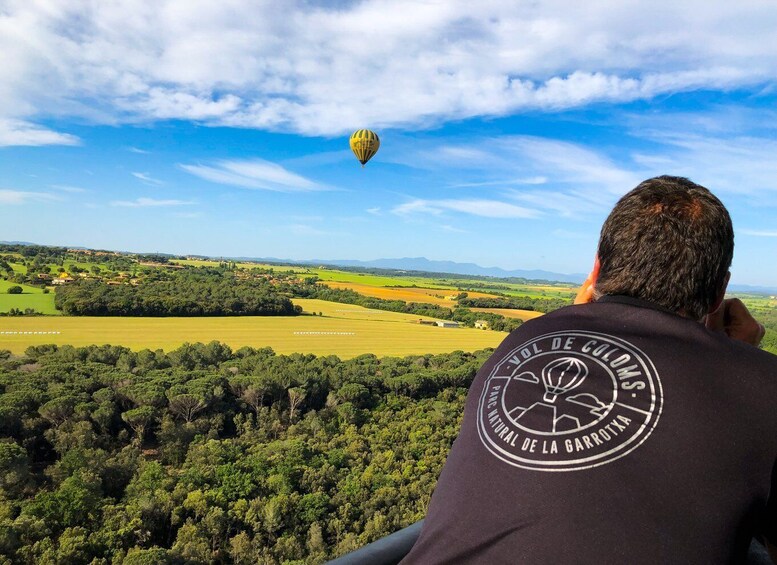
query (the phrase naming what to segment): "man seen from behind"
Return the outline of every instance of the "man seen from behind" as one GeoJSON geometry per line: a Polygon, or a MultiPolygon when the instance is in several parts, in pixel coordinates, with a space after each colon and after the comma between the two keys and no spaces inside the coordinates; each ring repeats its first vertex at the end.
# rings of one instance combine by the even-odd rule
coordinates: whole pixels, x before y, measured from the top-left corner
{"type": "Polygon", "coordinates": [[[777,357],[757,348],[764,331],[739,300],[724,300],[734,245],[732,223],[724,206],[710,191],[684,178],[664,176],[647,180],[620,199],[603,225],[593,271],[574,305],[530,321],[511,333],[479,371],[469,391],[462,426],[435,489],[420,538],[403,563],[570,563],[689,564],[744,563],[752,536],[777,544],[777,357]]]}

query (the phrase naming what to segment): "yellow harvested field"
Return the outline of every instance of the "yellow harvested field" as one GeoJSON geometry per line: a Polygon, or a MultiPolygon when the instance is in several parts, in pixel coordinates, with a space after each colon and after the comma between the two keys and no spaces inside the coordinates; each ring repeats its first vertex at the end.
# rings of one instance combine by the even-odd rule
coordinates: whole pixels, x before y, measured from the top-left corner
{"type": "MultiPolygon", "coordinates": [[[[428,303],[453,308],[457,301],[445,299],[446,296],[455,296],[462,291],[454,290],[407,287],[381,287],[349,282],[325,281],[327,286],[339,289],[350,289],[362,295],[389,300],[399,300],[407,302],[428,303]]],[[[474,298],[494,298],[496,295],[478,292],[467,291],[468,296],[474,298]]]]}
{"type": "Polygon", "coordinates": [[[471,308],[472,311],[498,314],[508,318],[517,318],[524,321],[538,317],[543,314],[540,312],[525,310],[497,308],[471,308]]]}
{"type": "Polygon", "coordinates": [[[572,285],[567,286],[551,285],[530,285],[531,289],[536,291],[557,292],[571,292],[576,293],[580,286],[572,285]]]}
{"type": "Polygon", "coordinates": [[[242,346],[271,347],[278,353],[286,354],[296,352],[350,358],[367,352],[382,356],[400,356],[413,354],[440,353],[458,350],[472,351],[498,345],[507,333],[463,328],[444,328],[417,324],[418,316],[367,309],[352,305],[315,300],[294,300],[307,312],[322,312],[323,316],[268,317],[154,318],[113,317],[0,317],[0,350],[7,349],[20,355],[28,346],[53,343],[78,346],[107,344],[124,345],[134,350],[155,349],[172,350],[185,343],[221,341],[235,349],[242,346]]]}

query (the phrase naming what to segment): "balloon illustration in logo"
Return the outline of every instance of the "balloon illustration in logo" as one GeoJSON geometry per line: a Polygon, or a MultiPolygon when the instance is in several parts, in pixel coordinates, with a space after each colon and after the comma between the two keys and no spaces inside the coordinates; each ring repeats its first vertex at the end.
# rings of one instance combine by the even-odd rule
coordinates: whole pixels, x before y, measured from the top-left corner
{"type": "Polygon", "coordinates": [[[581,384],[588,374],[587,366],[579,359],[571,357],[565,357],[554,360],[542,369],[542,381],[546,392],[543,397],[544,401],[553,404],[558,396],[566,393],[572,390],[581,384]]]}

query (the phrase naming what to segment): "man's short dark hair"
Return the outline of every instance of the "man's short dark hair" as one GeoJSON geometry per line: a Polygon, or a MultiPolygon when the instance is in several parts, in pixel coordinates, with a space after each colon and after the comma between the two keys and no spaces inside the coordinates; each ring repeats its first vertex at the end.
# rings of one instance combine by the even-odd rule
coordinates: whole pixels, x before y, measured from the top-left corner
{"type": "Polygon", "coordinates": [[[597,295],[626,295],[650,301],[672,311],[697,319],[706,315],[722,290],[733,255],[734,239],[731,219],[725,207],[709,190],[682,177],[660,176],[643,182],[619,200],[603,225],[598,248],[600,271],[595,286],[597,295]]]}

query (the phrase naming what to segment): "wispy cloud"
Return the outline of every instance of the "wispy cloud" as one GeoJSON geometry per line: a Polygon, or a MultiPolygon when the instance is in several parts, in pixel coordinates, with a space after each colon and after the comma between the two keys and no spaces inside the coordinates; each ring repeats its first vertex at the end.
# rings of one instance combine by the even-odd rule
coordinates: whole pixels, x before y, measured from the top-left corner
{"type": "MultiPolygon", "coordinates": [[[[771,3],[754,1],[705,3],[703,19],[697,6],[669,0],[633,3],[505,2],[472,2],[467,0],[421,3],[410,0],[396,0],[390,12],[382,0],[347,3],[288,1],[281,12],[272,5],[242,0],[193,7],[189,0],[165,0],[162,4],[102,3],[97,10],[89,0],[72,0],[66,3],[15,2],[5,9],[0,29],[0,51],[4,78],[0,91],[0,108],[31,120],[56,108],[58,113],[103,122],[173,119],[193,120],[201,123],[331,135],[368,124],[378,127],[417,126],[452,119],[498,115],[537,109],[552,111],[600,102],[621,102],[698,89],[724,89],[773,85],[777,70],[777,46],[769,40],[777,24],[777,11],[771,3]]],[[[49,133],[47,143],[74,142],[64,134],[49,133]]]]}
{"type": "Polygon", "coordinates": [[[556,229],[551,232],[552,235],[562,239],[583,240],[589,239],[593,236],[591,233],[587,233],[579,232],[563,229],[556,229]]]}
{"type": "MultiPolygon", "coordinates": [[[[412,150],[399,158],[404,163],[433,170],[444,176],[451,169],[464,182],[456,182],[453,186],[467,192],[477,192],[478,199],[456,198],[465,203],[460,211],[471,214],[498,217],[500,213],[510,217],[532,217],[542,214],[569,217],[583,217],[606,211],[617,198],[645,178],[643,164],[618,161],[599,150],[572,142],[534,136],[501,136],[471,140],[464,144],[447,144],[437,148],[423,147],[412,150]],[[481,211],[470,202],[483,199],[498,203],[481,211]],[[533,216],[519,212],[530,210],[533,216]]],[[[438,213],[446,207],[439,205],[429,205],[425,199],[416,199],[398,206],[394,211],[399,213],[416,212],[438,213]]]]}
{"type": "Polygon", "coordinates": [[[53,185],[49,185],[53,188],[60,191],[70,193],[85,193],[89,191],[83,188],[74,186],[66,185],[55,184],[53,185]]]}
{"type": "Polygon", "coordinates": [[[643,136],[663,145],[657,155],[643,152],[634,158],[643,164],[658,171],[687,176],[708,187],[716,193],[759,196],[765,193],[777,193],[777,140],[772,138],[740,135],[722,135],[718,132],[705,135],[691,134],[680,130],[658,131],[644,131],[643,136]]]}
{"type": "Polygon", "coordinates": [[[127,148],[127,150],[133,153],[140,154],[150,154],[150,151],[145,150],[132,146],[131,146],[127,148]]]}
{"type": "Polygon", "coordinates": [[[745,229],[737,230],[737,233],[751,236],[760,237],[769,237],[767,238],[777,237],[777,230],[759,230],[745,229]]]}
{"type": "Polygon", "coordinates": [[[164,182],[160,180],[156,179],[152,177],[147,173],[135,172],[130,173],[138,179],[147,184],[159,186],[164,184],[164,182]]]}
{"type": "Polygon", "coordinates": [[[0,113],[0,146],[33,146],[56,145],[76,145],[80,144],[80,139],[73,135],[54,131],[26,121],[11,119],[3,119],[0,113]]]}
{"type": "Polygon", "coordinates": [[[393,208],[392,212],[399,215],[424,214],[440,215],[446,212],[454,212],[490,218],[535,218],[541,215],[539,211],[519,206],[503,201],[479,199],[452,199],[436,200],[414,199],[393,208]]]}
{"type": "Polygon", "coordinates": [[[289,226],[289,231],[293,234],[297,236],[323,236],[336,235],[334,233],[322,230],[306,224],[293,224],[289,226]]]}
{"type": "Polygon", "coordinates": [[[112,201],[110,205],[120,207],[159,207],[182,206],[191,205],[195,202],[172,199],[155,199],[142,197],[135,200],[129,201],[112,201]]]}
{"type": "Polygon", "coordinates": [[[581,144],[549,138],[523,135],[480,138],[460,144],[449,143],[435,146],[431,142],[425,147],[418,147],[398,157],[398,161],[405,165],[439,171],[456,170],[458,174],[465,173],[474,177],[471,182],[461,181],[455,185],[464,188],[503,186],[544,187],[548,185],[563,183],[576,186],[589,185],[617,193],[641,179],[639,174],[610,158],[601,151],[581,144]]]}
{"type": "Polygon", "coordinates": [[[204,179],[212,182],[244,188],[282,192],[307,192],[325,190],[330,189],[324,185],[292,172],[278,164],[260,159],[252,159],[250,160],[227,160],[219,161],[212,165],[180,165],[183,170],[204,179]]]}
{"type": "Polygon", "coordinates": [[[379,207],[374,207],[366,209],[366,212],[372,215],[381,215],[381,208],[379,207]]]}
{"type": "Polygon", "coordinates": [[[451,184],[451,187],[456,188],[490,187],[497,186],[524,185],[542,185],[548,183],[548,178],[543,176],[536,176],[532,177],[511,179],[507,178],[502,180],[485,181],[481,182],[468,182],[451,184]]]}
{"type": "MultiPolygon", "coordinates": [[[[509,190],[505,194],[514,200],[525,205],[529,205],[561,217],[583,217],[609,210],[614,202],[615,198],[614,194],[610,194],[598,187],[590,185],[582,188],[570,189],[566,187],[543,190],[522,191],[516,190],[509,190]]],[[[636,184],[623,184],[620,189],[620,193],[624,193],[636,184]]]]}
{"type": "Polygon", "coordinates": [[[14,205],[23,204],[32,201],[49,201],[58,199],[56,196],[48,193],[21,191],[6,189],[0,189],[0,204],[5,204],[14,205]]]}

